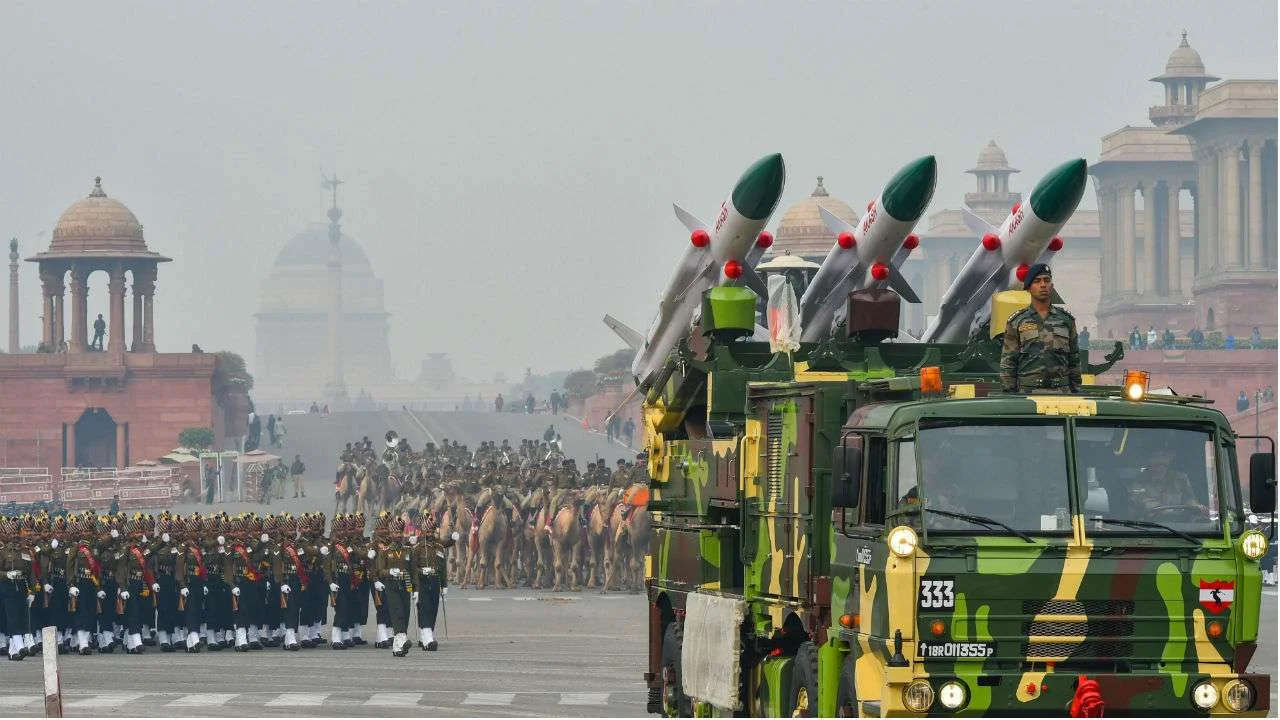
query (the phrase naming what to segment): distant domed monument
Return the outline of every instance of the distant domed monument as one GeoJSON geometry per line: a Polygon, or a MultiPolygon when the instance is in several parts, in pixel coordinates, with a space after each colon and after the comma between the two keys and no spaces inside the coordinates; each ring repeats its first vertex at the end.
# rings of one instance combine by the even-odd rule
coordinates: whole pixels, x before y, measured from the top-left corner
{"type": "Polygon", "coordinates": [[[254,397],[268,409],[278,404],[303,405],[331,402],[335,374],[349,397],[384,396],[395,383],[389,345],[389,314],[384,307],[384,288],[361,245],[337,225],[342,213],[335,205],[329,212],[330,224],[312,223],[285,244],[262,287],[256,321],[255,385],[254,397]],[[335,289],[330,274],[333,261],[331,237],[338,237],[337,254],[340,270],[340,320],[337,327],[337,368],[330,347],[329,315],[335,289]]]}
{"type": "Polygon", "coordinates": [[[819,208],[825,209],[834,215],[855,225],[860,217],[848,204],[837,198],[830,196],[824,185],[824,178],[819,176],[815,187],[810,196],[792,205],[782,216],[776,229],[775,240],[770,252],[774,256],[788,254],[821,263],[836,240],[836,235],[827,228],[819,213],[819,208]]]}

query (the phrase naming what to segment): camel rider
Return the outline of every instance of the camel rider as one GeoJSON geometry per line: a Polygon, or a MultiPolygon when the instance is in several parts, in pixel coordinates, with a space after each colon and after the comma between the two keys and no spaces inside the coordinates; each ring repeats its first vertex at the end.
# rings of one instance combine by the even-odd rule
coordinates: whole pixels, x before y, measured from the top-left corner
{"type": "Polygon", "coordinates": [[[416,585],[412,598],[417,610],[420,633],[419,646],[425,650],[434,651],[438,649],[438,642],[435,637],[434,632],[440,601],[447,593],[447,563],[445,550],[453,546],[460,537],[455,531],[444,542],[439,539],[434,518],[428,513],[422,516],[420,534],[410,538],[411,548],[411,566],[416,585]]]}
{"type": "Polygon", "coordinates": [[[612,488],[624,488],[630,483],[631,473],[624,459],[620,458],[616,462],[616,467],[611,476],[608,484],[612,488]]]}

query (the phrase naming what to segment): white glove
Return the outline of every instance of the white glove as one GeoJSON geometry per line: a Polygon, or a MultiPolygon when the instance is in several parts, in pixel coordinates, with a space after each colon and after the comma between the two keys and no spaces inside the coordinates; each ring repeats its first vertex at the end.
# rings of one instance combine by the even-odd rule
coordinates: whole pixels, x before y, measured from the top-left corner
{"type": "Polygon", "coordinates": [[[371,559],[375,558],[377,554],[375,550],[371,548],[367,552],[367,558],[371,559]]]}
{"type": "Polygon", "coordinates": [[[171,538],[169,534],[165,532],[162,536],[162,540],[166,543],[170,542],[171,538]]]}
{"type": "Polygon", "coordinates": [[[151,590],[156,593],[160,592],[160,587],[157,583],[153,583],[151,586],[151,590]]]}
{"type": "Polygon", "coordinates": [[[119,534],[117,529],[113,528],[110,533],[111,537],[114,538],[118,538],[119,534]]]}
{"type": "Polygon", "coordinates": [[[411,599],[412,603],[416,604],[418,601],[419,594],[416,590],[412,594],[411,599]]]}
{"type": "Polygon", "coordinates": [[[330,583],[329,588],[331,593],[337,593],[339,590],[339,586],[335,583],[330,583]]]}
{"type": "Polygon", "coordinates": [[[127,601],[130,597],[130,593],[126,590],[121,590],[119,593],[121,599],[127,601]]]}
{"type": "Polygon", "coordinates": [[[17,570],[10,570],[6,572],[7,579],[12,580],[16,580],[19,574],[17,570]]]}
{"type": "Polygon", "coordinates": [[[26,598],[27,604],[29,607],[33,605],[35,599],[34,595],[28,595],[26,598]]]}
{"type": "Polygon", "coordinates": [[[77,597],[80,592],[78,587],[72,586],[68,589],[70,597],[77,597]]]}
{"type": "Polygon", "coordinates": [[[260,541],[264,543],[268,542],[269,538],[268,534],[264,533],[263,532],[260,536],[260,541]]]}
{"type": "Polygon", "coordinates": [[[301,556],[305,555],[305,548],[300,547],[296,549],[297,555],[301,556]]]}
{"type": "Polygon", "coordinates": [[[44,592],[47,594],[51,594],[53,591],[53,586],[50,584],[46,583],[43,588],[44,592]]]}
{"type": "Polygon", "coordinates": [[[106,594],[104,590],[98,590],[97,593],[97,598],[100,599],[104,599],[106,598],[106,594]]]}
{"type": "Polygon", "coordinates": [[[374,586],[375,590],[381,592],[385,590],[385,585],[380,581],[375,581],[374,586]]]}
{"type": "Polygon", "coordinates": [[[225,544],[225,537],[221,535],[220,534],[217,538],[217,542],[220,546],[225,544]]]}
{"type": "Polygon", "coordinates": [[[203,592],[203,595],[207,596],[209,594],[209,590],[207,586],[203,586],[202,588],[203,592]]]}
{"type": "Polygon", "coordinates": [[[410,536],[409,541],[410,545],[416,545],[418,541],[418,535],[414,535],[410,536]]]}
{"type": "Polygon", "coordinates": [[[455,542],[459,540],[461,535],[457,532],[455,531],[451,533],[451,539],[455,541],[455,542]]]}
{"type": "Polygon", "coordinates": [[[233,595],[238,597],[241,593],[240,589],[239,587],[235,587],[231,589],[233,595]]]}
{"type": "Polygon", "coordinates": [[[399,577],[402,572],[400,568],[389,568],[389,572],[392,577],[399,577]]]}
{"type": "Polygon", "coordinates": [[[141,540],[142,543],[145,544],[147,543],[147,537],[144,533],[144,535],[142,535],[141,540]]]}
{"type": "Polygon", "coordinates": [[[55,538],[51,540],[50,544],[53,549],[57,549],[59,546],[59,540],[55,538]]]}
{"type": "Polygon", "coordinates": [[[265,585],[265,590],[269,592],[271,588],[271,582],[266,580],[265,585]]]}
{"type": "Polygon", "coordinates": [[[180,589],[180,593],[183,598],[184,596],[184,598],[189,596],[189,588],[184,587],[180,589]]]}
{"type": "Polygon", "coordinates": [[[433,574],[436,572],[434,568],[431,567],[421,568],[421,575],[428,576],[433,574]]]}
{"type": "Polygon", "coordinates": [[[280,589],[281,593],[286,595],[290,593],[291,589],[289,585],[285,584],[281,584],[280,589]]]}
{"type": "Polygon", "coordinates": [[[327,556],[329,553],[329,548],[326,546],[320,546],[319,551],[322,556],[327,556]]]}
{"type": "Polygon", "coordinates": [[[443,598],[447,596],[447,587],[441,589],[441,597],[443,598]]]}

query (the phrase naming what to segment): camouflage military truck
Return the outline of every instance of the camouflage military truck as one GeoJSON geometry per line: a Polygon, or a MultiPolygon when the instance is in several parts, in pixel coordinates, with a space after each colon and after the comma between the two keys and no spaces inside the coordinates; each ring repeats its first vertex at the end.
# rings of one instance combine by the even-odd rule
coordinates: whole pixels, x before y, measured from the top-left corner
{"type": "MultiPolygon", "coordinates": [[[[1079,394],[1001,395],[997,379],[999,350],[994,341],[959,346],[880,342],[896,333],[896,315],[858,305],[881,301],[854,293],[847,336],[780,354],[762,342],[730,341],[714,298],[704,301],[703,328],[680,346],[645,403],[654,534],[645,572],[649,605],[648,710],[665,715],[866,716],[1266,715],[1270,677],[1246,671],[1256,647],[1261,597],[1259,565],[1269,539],[1244,525],[1243,481],[1256,513],[1274,510],[1274,451],[1251,455],[1248,479],[1237,471],[1237,439],[1223,415],[1198,398],[1148,392],[1140,372],[1116,388],[1087,384],[1079,394]]],[[[1118,346],[1104,364],[1084,365],[1087,374],[1103,371],[1124,355],[1118,346]]]]}

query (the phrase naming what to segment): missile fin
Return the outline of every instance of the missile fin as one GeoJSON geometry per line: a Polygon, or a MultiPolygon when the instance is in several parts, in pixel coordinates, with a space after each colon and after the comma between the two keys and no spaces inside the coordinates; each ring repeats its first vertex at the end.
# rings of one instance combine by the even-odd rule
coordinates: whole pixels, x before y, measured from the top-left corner
{"type": "Polygon", "coordinates": [[[768,299],[768,293],[767,288],[761,278],[752,267],[743,265],[741,278],[745,285],[749,288],[761,299],[768,299]]]}
{"type": "Polygon", "coordinates": [[[672,204],[674,211],[677,217],[691,233],[698,230],[709,230],[710,226],[700,220],[695,216],[677,205],[672,204]]]}
{"type": "Polygon", "coordinates": [[[918,304],[922,302],[906,280],[902,275],[898,267],[891,264],[888,265],[889,274],[888,283],[903,299],[909,302],[918,304]]]}
{"type": "Polygon", "coordinates": [[[856,228],[844,220],[836,216],[825,208],[819,206],[819,213],[828,230],[837,236],[842,232],[855,232],[856,228]]]}
{"type": "Polygon", "coordinates": [[[979,216],[970,208],[966,205],[962,205],[961,209],[964,223],[970,230],[979,235],[992,234],[998,234],[998,229],[979,216]]]}
{"type": "Polygon", "coordinates": [[[608,314],[603,317],[603,322],[612,330],[633,350],[640,350],[644,345],[644,337],[640,333],[608,314]]]}

